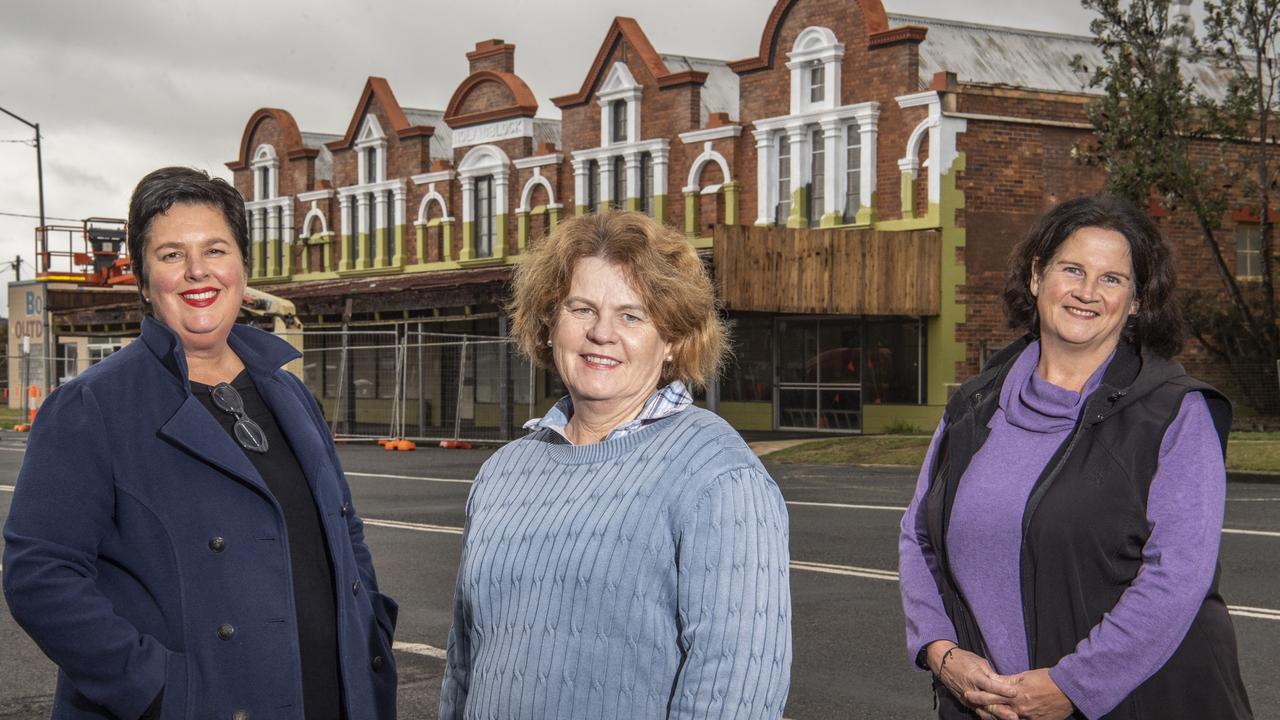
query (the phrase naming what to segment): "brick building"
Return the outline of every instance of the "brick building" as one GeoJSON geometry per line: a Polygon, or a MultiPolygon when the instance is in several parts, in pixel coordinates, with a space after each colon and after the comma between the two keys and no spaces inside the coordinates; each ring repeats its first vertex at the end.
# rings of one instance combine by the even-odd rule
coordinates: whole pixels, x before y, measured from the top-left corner
{"type": "MultiPolygon", "coordinates": [[[[1104,177],[1072,159],[1072,147],[1090,137],[1083,80],[1069,69],[1072,56],[1097,57],[1089,38],[885,13],[880,0],[779,0],[763,26],[757,55],[729,62],[659,52],[632,18],[613,20],[589,69],[564,68],[565,85],[578,90],[552,98],[562,119],[539,118],[536,97],[515,71],[515,46],[496,39],[479,42],[468,56],[471,68],[442,111],[400,107],[385,79],[369,78],[343,136],[301,132],[285,110],[261,109],[249,117],[232,170],[248,204],[254,236],[253,283],[294,301],[309,327],[413,325],[445,332],[506,333],[501,305],[512,266],[526,247],[570,215],[620,208],[641,211],[684,231],[713,269],[735,336],[735,359],[703,399],[740,428],[876,431],[897,423],[928,427],[938,419],[949,389],[977,369],[985,356],[1010,339],[998,302],[1008,251],[1037,215],[1058,200],[1101,189],[1104,177]]],[[[1207,252],[1185,224],[1163,217],[1186,283],[1214,287],[1207,252]]],[[[1250,273],[1248,218],[1238,213],[1241,275],[1250,273]]],[[[559,393],[552,377],[541,374],[529,390],[545,406],[559,393]]]]}

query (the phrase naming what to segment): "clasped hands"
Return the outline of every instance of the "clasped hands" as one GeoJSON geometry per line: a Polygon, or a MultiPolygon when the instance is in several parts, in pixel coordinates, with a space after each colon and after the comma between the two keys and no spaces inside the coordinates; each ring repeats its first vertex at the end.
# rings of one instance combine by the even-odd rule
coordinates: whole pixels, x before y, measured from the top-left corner
{"type": "Polygon", "coordinates": [[[1037,669],[1014,675],[1006,676],[996,673],[987,660],[948,641],[935,641],[929,645],[927,652],[928,666],[955,698],[972,710],[983,720],[1063,720],[1072,714],[1074,706],[1051,678],[1047,669],[1037,669]]]}

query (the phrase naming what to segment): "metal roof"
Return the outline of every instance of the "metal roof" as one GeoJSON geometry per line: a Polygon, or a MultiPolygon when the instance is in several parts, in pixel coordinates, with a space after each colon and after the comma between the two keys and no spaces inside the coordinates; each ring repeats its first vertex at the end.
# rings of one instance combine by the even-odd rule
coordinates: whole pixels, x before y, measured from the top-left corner
{"type": "Polygon", "coordinates": [[[701,89],[700,127],[705,127],[710,113],[719,112],[728,113],[730,118],[736,122],[739,118],[739,79],[737,74],[731,70],[726,62],[718,60],[670,54],[660,54],[661,58],[672,74],[690,70],[707,73],[707,78],[701,89]]]}
{"type": "Polygon", "coordinates": [[[406,118],[412,126],[429,126],[435,129],[430,141],[430,154],[432,159],[446,159],[452,162],[452,129],[443,121],[444,111],[437,110],[401,107],[406,118]]]}
{"type": "MultiPolygon", "coordinates": [[[[954,72],[959,81],[1058,92],[1100,94],[1088,87],[1088,77],[1074,71],[1071,66],[1073,58],[1080,55],[1089,67],[1101,64],[1102,56],[1091,37],[899,14],[888,14],[891,27],[913,25],[926,27],[929,31],[920,47],[920,89],[927,87],[934,74],[941,71],[954,72]]],[[[1225,75],[1206,63],[1188,64],[1185,72],[1207,96],[1218,98],[1224,95],[1227,84],[1225,75]]]]}
{"type": "Polygon", "coordinates": [[[333,160],[331,151],[326,147],[325,143],[342,139],[341,135],[325,133],[301,132],[302,145],[307,148],[318,149],[318,155],[316,159],[315,171],[317,180],[326,180],[333,182],[333,160]]]}
{"type": "Polygon", "coordinates": [[[561,146],[561,121],[557,119],[539,118],[534,118],[533,123],[533,137],[534,151],[540,144],[549,143],[554,145],[559,149],[561,146]]]}

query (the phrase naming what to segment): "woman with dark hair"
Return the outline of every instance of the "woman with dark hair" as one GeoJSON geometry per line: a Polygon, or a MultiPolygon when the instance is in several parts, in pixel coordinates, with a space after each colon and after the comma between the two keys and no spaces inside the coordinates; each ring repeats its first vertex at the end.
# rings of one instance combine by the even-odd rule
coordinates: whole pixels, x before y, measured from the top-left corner
{"type": "Polygon", "coordinates": [[[777,486],[740,436],[718,416],[694,406],[689,387],[710,380],[725,354],[726,336],[706,269],[683,235],[633,211],[575,217],[532,246],[516,270],[511,307],[513,339],[528,358],[557,371],[569,392],[548,414],[525,425],[532,433],[496,452],[480,470],[470,494],[439,713],[442,720],[589,718],[593,720],[722,717],[737,720],[777,720],[785,707],[790,675],[791,646],[786,507],[777,486]]]}
{"type": "Polygon", "coordinates": [[[1175,269],[1156,226],[1132,206],[1112,197],[1084,197],[1062,203],[1043,216],[1012,255],[1004,302],[1011,325],[1029,333],[994,356],[980,374],[964,383],[948,404],[900,529],[900,575],[909,653],[918,668],[932,671],[941,718],[1109,718],[1179,720],[1252,717],[1238,666],[1233,628],[1217,585],[1217,556],[1225,498],[1224,450],[1232,409],[1220,392],[1190,377],[1171,357],[1182,348],[1182,323],[1172,296],[1175,269]]]}
{"type": "Polygon", "coordinates": [[[298,352],[281,339],[237,322],[247,283],[248,235],[243,200],[233,187],[196,169],[164,168],[144,177],[134,191],[129,210],[128,247],[145,312],[139,339],[56,390],[35,421],[4,529],[3,586],[12,615],[60,669],[52,716],[61,720],[215,717],[231,720],[370,720],[395,718],[396,677],[390,649],[397,604],[378,592],[372,562],[331,437],[311,394],[298,378],[282,369],[298,352]]]}

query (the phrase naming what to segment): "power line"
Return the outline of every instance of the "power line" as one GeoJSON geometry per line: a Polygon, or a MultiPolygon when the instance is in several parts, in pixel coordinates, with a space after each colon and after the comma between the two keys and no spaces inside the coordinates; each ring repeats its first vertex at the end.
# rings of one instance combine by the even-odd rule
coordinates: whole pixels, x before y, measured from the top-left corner
{"type": "Polygon", "coordinates": [[[34,141],[29,139],[2,139],[0,143],[17,143],[24,144],[29,146],[34,147],[34,141]]]}
{"type": "MultiPolygon", "coordinates": [[[[6,212],[0,211],[0,216],[16,217],[21,218],[40,219],[40,215],[34,215],[18,213],[6,212]]],[[[46,216],[46,220],[54,220],[70,222],[82,222],[83,219],[77,218],[68,218],[62,217],[46,216]]]]}

